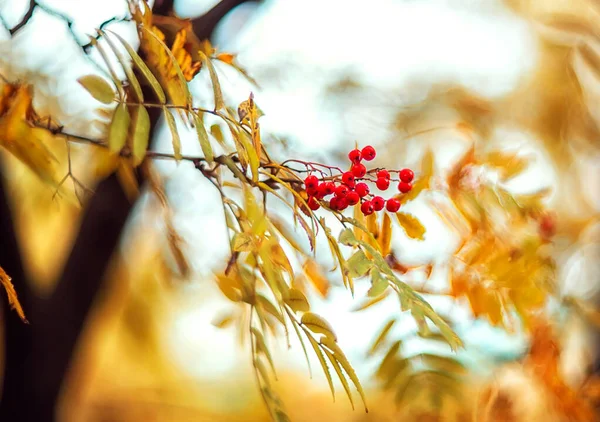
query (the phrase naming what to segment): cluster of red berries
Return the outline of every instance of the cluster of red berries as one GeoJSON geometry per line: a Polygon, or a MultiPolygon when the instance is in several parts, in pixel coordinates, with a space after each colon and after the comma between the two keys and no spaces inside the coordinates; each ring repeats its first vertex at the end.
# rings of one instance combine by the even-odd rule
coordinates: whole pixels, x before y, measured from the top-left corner
{"type": "MultiPolygon", "coordinates": [[[[400,207],[400,201],[395,198],[386,199],[370,194],[369,185],[359,180],[374,181],[365,177],[368,172],[361,160],[370,161],[376,157],[376,150],[371,146],[366,146],[362,150],[356,149],[349,152],[348,157],[352,164],[350,170],[345,172],[329,181],[320,181],[315,175],[309,175],[304,181],[308,199],[307,203],[310,209],[314,211],[320,208],[320,202],[328,196],[333,195],[328,204],[332,210],[342,211],[348,207],[360,204],[361,212],[365,215],[369,215],[376,211],[380,211],[385,208],[388,212],[397,212],[400,207]]],[[[397,172],[399,176],[398,190],[402,193],[407,193],[412,189],[413,171],[409,169],[404,169],[397,172]]],[[[384,191],[389,188],[391,181],[390,171],[383,169],[376,171],[376,178],[374,182],[378,189],[384,191]]]]}

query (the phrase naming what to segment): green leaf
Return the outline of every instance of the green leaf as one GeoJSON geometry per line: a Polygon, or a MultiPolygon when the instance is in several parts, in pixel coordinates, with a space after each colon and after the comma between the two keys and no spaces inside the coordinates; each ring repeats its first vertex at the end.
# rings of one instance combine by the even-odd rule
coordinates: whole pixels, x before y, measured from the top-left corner
{"type": "Polygon", "coordinates": [[[420,240],[424,240],[425,229],[418,219],[413,216],[409,214],[398,212],[396,216],[399,223],[409,237],[420,240]]]}
{"type": "Polygon", "coordinates": [[[156,78],[141,58],[136,52],[119,34],[109,31],[118,38],[125,48],[138,69],[142,74],[155,93],[160,103],[164,104],[166,101],[166,97],[164,92],[160,84],[156,78]]]}
{"type": "Polygon", "coordinates": [[[366,356],[372,356],[380,347],[385,340],[388,334],[395,323],[397,319],[391,318],[384,326],[368,351],[366,356]]]}
{"type": "Polygon", "coordinates": [[[205,158],[209,164],[213,162],[214,158],[212,147],[210,143],[206,129],[203,122],[201,118],[197,113],[193,113],[194,121],[195,126],[197,135],[205,158]]]}
{"type": "Polygon", "coordinates": [[[294,288],[290,288],[287,293],[287,297],[285,299],[285,303],[291,307],[294,311],[299,312],[297,311],[306,312],[310,310],[310,306],[306,297],[301,291],[294,288]]]}
{"type": "Polygon", "coordinates": [[[368,297],[376,297],[380,295],[385,292],[389,285],[388,280],[381,276],[381,271],[377,268],[373,268],[370,272],[372,285],[368,292],[368,297]]]}
{"type": "Polygon", "coordinates": [[[232,249],[237,252],[248,252],[253,250],[254,246],[254,241],[253,236],[246,233],[236,233],[232,240],[232,249]]]}
{"type": "Polygon", "coordinates": [[[215,106],[215,111],[225,108],[225,105],[217,73],[213,63],[202,51],[198,51],[201,58],[206,64],[209,71],[211,82],[213,89],[214,98],[215,106]]]}
{"type": "Polygon", "coordinates": [[[90,94],[95,99],[105,104],[109,104],[113,101],[115,97],[115,93],[110,85],[104,78],[94,75],[87,75],[82,77],[77,80],[90,94]]]}
{"type": "Polygon", "coordinates": [[[172,135],[172,141],[174,153],[176,160],[181,160],[182,156],[181,153],[181,143],[179,135],[174,118],[167,107],[163,107],[164,114],[168,124],[170,131],[172,135]]]}
{"type": "Polygon", "coordinates": [[[375,375],[379,378],[386,379],[389,373],[393,369],[395,362],[399,361],[398,353],[402,344],[402,340],[396,340],[388,350],[379,367],[375,375]]]}
{"type": "Polygon", "coordinates": [[[353,229],[347,228],[342,231],[339,236],[339,242],[347,246],[355,246],[358,242],[352,230],[353,229]]]}
{"type": "Polygon", "coordinates": [[[307,312],[302,315],[301,323],[314,333],[318,333],[323,334],[334,341],[337,341],[337,338],[330,324],[324,319],[318,315],[311,312],[307,312]]]}
{"type": "Polygon", "coordinates": [[[443,356],[426,353],[423,353],[416,356],[422,360],[425,364],[433,369],[459,375],[466,375],[468,371],[466,367],[462,363],[451,357],[447,357],[443,356]]]}
{"type": "Polygon", "coordinates": [[[140,105],[135,108],[134,124],[133,126],[134,130],[132,144],[132,150],[134,166],[137,166],[141,164],[145,157],[149,142],[150,132],[150,121],[148,113],[146,109],[143,105],[140,105]]]}
{"type": "Polygon", "coordinates": [[[359,250],[350,257],[346,262],[346,267],[349,271],[350,275],[354,278],[363,276],[371,269],[373,265],[372,261],[370,261],[362,250],[359,250]]]}
{"type": "Polygon", "coordinates": [[[113,152],[119,153],[125,144],[128,132],[128,128],[130,123],[130,117],[127,106],[123,103],[120,103],[116,108],[109,129],[108,141],[109,149],[113,152]]]}

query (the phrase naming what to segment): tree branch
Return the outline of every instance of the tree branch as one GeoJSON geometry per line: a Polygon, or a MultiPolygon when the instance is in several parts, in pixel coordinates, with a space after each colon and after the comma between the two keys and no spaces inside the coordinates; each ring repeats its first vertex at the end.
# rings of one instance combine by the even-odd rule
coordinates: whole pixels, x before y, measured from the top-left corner
{"type": "Polygon", "coordinates": [[[11,29],[9,31],[11,36],[12,36],[28,23],[32,16],[35,8],[37,6],[37,2],[34,0],[30,0],[28,9],[21,21],[15,26],[11,29]]]}
{"type": "Polygon", "coordinates": [[[195,34],[200,40],[206,39],[210,39],[218,23],[232,10],[236,7],[250,0],[222,0],[206,13],[199,17],[192,19],[192,27],[195,34]]]}

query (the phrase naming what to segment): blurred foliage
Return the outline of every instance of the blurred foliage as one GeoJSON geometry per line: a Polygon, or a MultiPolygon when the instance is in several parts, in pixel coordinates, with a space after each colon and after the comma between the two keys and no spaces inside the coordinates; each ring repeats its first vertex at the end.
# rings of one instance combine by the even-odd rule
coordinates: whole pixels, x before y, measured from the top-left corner
{"type": "MultiPolygon", "coordinates": [[[[165,322],[153,309],[158,302],[168,307],[161,285],[164,280],[192,277],[183,242],[174,227],[171,207],[160,175],[154,167],[153,160],[190,161],[218,192],[230,239],[230,259],[214,276],[216,288],[234,305],[233,311],[218,316],[213,325],[219,328],[236,327],[242,341],[250,346],[253,376],[268,413],[250,403],[240,413],[255,420],[287,421],[298,415],[298,399],[288,389],[297,389],[302,381],[285,381],[277,368],[272,345],[279,338],[297,337],[310,368],[309,355],[315,355],[333,397],[338,380],[354,409],[354,388],[367,411],[367,393],[338,342],[334,326],[312,310],[309,298],[314,290],[325,299],[331,290],[333,273],[353,295],[355,283],[371,280],[371,288],[354,310],[364,310],[395,296],[402,312],[411,312],[419,331],[410,334],[457,350],[463,345],[449,323],[420,295],[424,290],[410,285],[403,276],[416,268],[398,261],[392,246],[392,233],[399,228],[410,240],[424,241],[427,230],[416,215],[407,212],[349,216],[338,211],[324,210],[339,223],[343,230],[335,236],[322,214],[309,210],[302,175],[315,165],[297,160],[274,162],[262,140],[259,120],[262,114],[252,94],[235,109],[224,102],[216,61],[246,73],[232,54],[217,51],[209,42],[196,39],[188,20],[153,15],[146,3],[129,2],[140,41],[139,53],[112,31],[97,31],[110,47],[105,50],[93,37],[92,42],[107,63],[107,75],[86,75],[78,81],[98,103],[98,112],[106,121],[106,136],[99,141],[68,133],[50,116],[38,116],[32,105],[32,88],[24,81],[5,81],[0,100],[0,146],[16,160],[6,159],[8,171],[25,175],[14,198],[24,235],[35,245],[34,231],[43,224],[40,216],[59,199],[66,204],[54,228],[49,221],[37,237],[57,232],[77,215],[99,180],[116,171],[132,200],[141,194],[134,173],[143,172],[166,231],[140,236],[139,263],[120,263],[115,273],[123,280],[137,280],[140,291],[125,305],[126,292],[119,291],[122,333],[117,335],[104,325],[104,339],[111,338],[114,357],[125,343],[135,349],[135,359],[111,370],[142,372],[145,358],[157,372],[145,379],[150,384],[179,384],[179,371],[162,361],[154,334],[165,322]],[[150,148],[152,110],[160,110],[171,133],[173,154],[159,153],[150,148]],[[211,83],[214,109],[195,108],[187,84],[198,72],[207,72],[211,83]],[[177,121],[196,132],[203,156],[183,156],[177,121]],[[328,271],[316,262],[316,238],[324,235],[336,268],[328,271]],[[278,201],[288,207],[288,220],[270,212],[270,201],[278,201]],[[165,242],[175,265],[169,265],[158,243],[165,242]],[[45,198],[40,207],[27,211],[30,198],[45,198]],[[204,118],[207,114],[221,120],[207,129],[204,118]],[[297,233],[306,236],[310,252],[298,242],[297,233]],[[126,75],[125,81],[118,78],[114,58],[126,75]],[[70,179],[74,191],[65,188],[70,179]]],[[[506,185],[529,167],[530,158],[488,142],[497,123],[509,121],[537,134],[559,168],[568,169],[577,154],[597,149],[597,130],[584,83],[579,79],[581,62],[598,74],[598,55],[587,43],[598,42],[590,23],[575,25],[572,20],[560,19],[545,23],[566,37],[559,46],[548,41],[543,47],[543,61],[557,67],[543,67],[515,93],[494,103],[458,88],[434,90],[423,103],[397,115],[396,128],[400,133],[433,134],[441,127],[453,129],[468,141],[464,153],[445,176],[436,169],[436,149],[426,144],[413,190],[397,197],[403,204],[425,198],[461,242],[451,259],[449,297],[466,298],[475,317],[484,317],[492,324],[512,331],[522,326],[532,335],[532,346],[521,370],[534,375],[562,417],[580,421],[594,420],[592,404],[599,398],[598,380],[590,378],[579,391],[568,385],[558,370],[560,347],[550,330],[546,310],[550,297],[562,300],[557,284],[556,234],[575,240],[595,215],[590,205],[577,215],[548,209],[547,190],[514,195],[506,185]],[[455,111],[449,124],[438,117],[440,104],[455,111]],[[449,202],[431,202],[430,192],[445,193],[449,202]],[[524,98],[536,94],[537,106],[528,105],[524,98]],[[586,42],[565,44],[568,34],[586,42]]],[[[466,420],[473,407],[468,369],[453,355],[426,353],[405,356],[402,348],[405,338],[391,339],[391,330],[401,316],[400,312],[383,324],[368,354],[380,360],[375,376],[393,396],[391,401],[375,392],[376,402],[369,401],[373,421],[396,417],[397,411],[414,420],[466,420]]],[[[168,393],[153,391],[150,395],[162,405],[173,399],[161,420],[194,420],[206,410],[189,408],[202,388],[182,392],[175,388],[168,393]]],[[[491,418],[500,397],[487,389],[476,412],[489,420],[517,420],[515,415],[491,418]]],[[[120,398],[104,405],[105,418],[119,414],[123,420],[139,420],[144,414],[121,415],[122,409],[146,407],[120,398]]],[[[15,310],[25,319],[8,275],[0,267],[0,279],[15,310]]],[[[560,198],[580,196],[570,179],[556,189],[560,198]]],[[[60,260],[45,269],[41,257],[36,265],[41,279],[51,280],[60,260]]],[[[576,309],[597,323],[597,311],[573,300],[576,309]]],[[[206,414],[202,418],[236,421],[235,415],[206,414]]],[[[65,252],[76,228],[61,234],[65,252]]],[[[116,392],[108,390],[102,400],[116,392]]]]}

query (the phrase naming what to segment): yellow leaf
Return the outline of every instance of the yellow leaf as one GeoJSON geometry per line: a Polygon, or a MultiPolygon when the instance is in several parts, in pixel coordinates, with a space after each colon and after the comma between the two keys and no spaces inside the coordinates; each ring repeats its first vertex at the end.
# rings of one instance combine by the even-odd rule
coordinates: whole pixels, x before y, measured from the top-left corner
{"type": "Polygon", "coordinates": [[[365,394],[357,376],[353,368],[345,355],[338,345],[337,343],[333,342],[330,337],[321,337],[320,343],[324,345],[332,351],[335,358],[339,363],[342,367],[355,386],[359,393],[363,402],[366,412],[368,412],[368,408],[366,402],[365,394]]]}
{"type": "Polygon", "coordinates": [[[385,257],[391,252],[392,224],[391,219],[388,213],[384,213],[381,225],[380,235],[378,238],[382,255],[385,257]]]}
{"type": "Polygon", "coordinates": [[[346,261],[346,268],[348,269],[350,276],[354,278],[363,276],[371,269],[373,265],[372,261],[368,258],[362,250],[358,250],[351,258],[346,261]]]}
{"type": "Polygon", "coordinates": [[[389,332],[395,323],[397,319],[392,318],[385,324],[375,340],[367,353],[368,356],[372,356],[380,347],[385,340],[389,332]]]}
{"type": "Polygon", "coordinates": [[[98,30],[98,34],[102,35],[117,58],[126,75],[127,80],[133,90],[136,101],[142,103],[144,100],[142,90],[138,80],[133,71],[123,56],[121,52],[113,42],[106,34],[103,30],[98,30]]]}
{"type": "Polygon", "coordinates": [[[230,300],[234,302],[239,302],[241,299],[241,291],[240,293],[241,285],[240,280],[236,277],[223,274],[217,274],[216,277],[217,284],[222,293],[230,300]]]}
{"type": "Polygon", "coordinates": [[[323,334],[328,337],[332,339],[333,341],[337,341],[337,338],[331,326],[328,322],[318,315],[311,312],[307,312],[302,315],[301,323],[314,333],[318,333],[323,334]]]}
{"type": "Polygon", "coordinates": [[[424,240],[425,229],[418,219],[413,216],[409,214],[399,212],[395,214],[399,223],[403,228],[407,235],[413,239],[424,240]]]}
{"type": "Polygon", "coordinates": [[[11,281],[11,279],[0,265],[0,282],[4,288],[6,292],[9,304],[17,313],[18,315],[24,323],[28,323],[26,318],[22,307],[18,299],[17,294],[11,281]]]}
{"type": "Polygon", "coordinates": [[[290,288],[287,293],[287,295],[285,298],[285,303],[289,306],[295,311],[306,312],[310,310],[310,306],[306,297],[300,290],[294,288],[290,288]]]}
{"type": "Polygon", "coordinates": [[[214,326],[218,328],[225,328],[231,325],[231,324],[234,320],[234,315],[230,313],[226,313],[226,314],[221,315],[214,319],[211,323],[214,326]]]}
{"type": "Polygon", "coordinates": [[[317,263],[313,259],[308,258],[303,266],[304,272],[309,280],[321,295],[322,297],[326,297],[330,287],[330,284],[328,280],[322,273],[317,263]]]}
{"type": "Polygon", "coordinates": [[[210,59],[203,52],[199,52],[201,58],[206,64],[208,68],[213,89],[214,98],[215,106],[215,111],[225,108],[225,104],[223,98],[221,89],[217,74],[214,65],[210,59]]]}
{"type": "Polygon", "coordinates": [[[329,368],[325,359],[324,360],[323,352],[317,342],[311,335],[306,335],[319,361],[329,385],[330,390],[332,394],[333,399],[335,402],[335,390],[333,382],[329,368]]]}
{"type": "Polygon", "coordinates": [[[279,321],[283,324],[285,323],[283,316],[275,306],[274,304],[261,294],[257,294],[256,301],[257,305],[275,317],[279,321]]]}
{"type": "Polygon", "coordinates": [[[328,358],[342,385],[350,402],[352,408],[354,411],[354,405],[352,396],[348,382],[342,371],[339,363],[331,352],[324,348],[323,351],[328,358]]]}
{"type": "Polygon", "coordinates": [[[2,101],[2,106],[6,111],[0,118],[0,144],[38,175],[43,181],[56,185],[55,174],[57,160],[45,143],[53,138],[52,133],[44,128],[32,128],[26,117],[34,112],[31,107],[32,100],[30,88],[22,85],[5,85],[2,101]]]}
{"type": "Polygon", "coordinates": [[[221,53],[217,55],[216,59],[221,61],[227,64],[231,65],[233,62],[235,58],[235,55],[228,53],[221,53]]]}
{"type": "Polygon", "coordinates": [[[236,233],[232,240],[232,249],[237,252],[246,252],[254,250],[254,237],[246,233],[236,233]]]}
{"type": "Polygon", "coordinates": [[[165,94],[160,84],[154,75],[148,67],[134,49],[117,33],[111,32],[114,36],[116,36],[125,48],[128,53],[132,59],[137,68],[141,73],[144,77],[153,90],[161,104],[165,104],[166,100],[165,94]]]}
{"type": "Polygon", "coordinates": [[[105,104],[110,104],[115,97],[115,93],[110,85],[106,82],[104,78],[94,75],[87,75],[82,77],[77,80],[90,94],[93,98],[105,104]]]}
{"type": "Polygon", "coordinates": [[[146,109],[143,105],[139,105],[135,110],[133,128],[134,133],[132,139],[133,146],[132,150],[134,166],[137,166],[141,164],[145,157],[148,146],[150,133],[150,121],[148,113],[146,109]]]}
{"type": "Polygon", "coordinates": [[[125,145],[130,121],[130,116],[126,104],[120,103],[116,108],[110,125],[108,139],[109,150],[118,154],[125,145]]]}
{"type": "Polygon", "coordinates": [[[193,115],[196,131],[204,156],[206,160],[209,164],[213,162],[214,158],[212,147],[209,140],[207,132],[201,117],[195,113],[193,115]]]}
{"type": "Polygon", "coordinates": [[[182,158],[181,153],[181,143],[178,131],[176,125],[175,120],[168,108],[164,107],[163,109],[165,117],[167,121],[172,137],[172,143],[175,157],[178,161],[182,158]]]}
{"type": "Polygon", "coordinates": [[[389,295],[390,290],[387,290],[382,294],[375,297],[368,297],[361,303],[356,304],[355,306],[351,308],[351,312],[356,312],[361,311],[368,308],[377,303],[378,303],[384,299],[389,295]]]}

